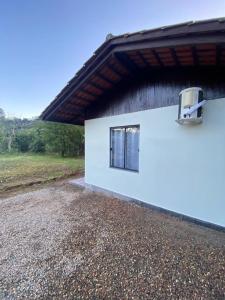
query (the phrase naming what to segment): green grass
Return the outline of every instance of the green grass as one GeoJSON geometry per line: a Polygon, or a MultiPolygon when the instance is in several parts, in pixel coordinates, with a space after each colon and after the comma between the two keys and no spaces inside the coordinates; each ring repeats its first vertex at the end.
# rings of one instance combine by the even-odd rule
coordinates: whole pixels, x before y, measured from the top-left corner
{"type": "Polygon", "coordinates": [[[78,173],[82,172],[84,168],[84,159],[80,158],[63,158],[56,156],[48,155],[16,154],[11,155],[0,155],[0,191],[8,189],[17,186],[21,185],[22,186],[32,184],[38,182],[43,182],[58,178],[66,177],[78,173]]]}

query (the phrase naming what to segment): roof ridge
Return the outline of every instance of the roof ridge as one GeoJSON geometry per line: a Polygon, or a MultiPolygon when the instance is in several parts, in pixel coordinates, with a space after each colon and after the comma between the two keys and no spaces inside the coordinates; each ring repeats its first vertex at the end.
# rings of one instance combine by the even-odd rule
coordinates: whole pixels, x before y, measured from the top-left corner
{"type": "Polygon", "coordinates": [[[112,37],[108,40],[114,40],[118,38],[132,36],[138,34],[142,34],[149,33],[153,31],[170,29],[171,28],[187,25],[192,25],[206,23],[218,21],[219,22],[225,22],[225,16],[221,16],[221,17],[207,19],[193,20],[168,25],[156,27],[148,29],[144,29],[137,31],[129,33],[129,32],[124,33],[116,35],[112,34],[112,37]]]}

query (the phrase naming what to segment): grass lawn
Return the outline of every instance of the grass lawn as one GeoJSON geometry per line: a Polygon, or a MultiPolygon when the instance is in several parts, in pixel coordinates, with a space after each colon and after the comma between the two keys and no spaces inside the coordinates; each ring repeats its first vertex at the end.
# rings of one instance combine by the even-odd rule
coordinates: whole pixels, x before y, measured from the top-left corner
{"type": "Polygon", "coordinates": [[[19,154],[15,154],[11,155],[0,155],[0,192],[14,187],[26,185],[48,181],[53,179],[65,177],[79,173],[83,172],[84,166],[84,159],[80,158],[63,158],[56,156],[45,155],[19,154]]]}

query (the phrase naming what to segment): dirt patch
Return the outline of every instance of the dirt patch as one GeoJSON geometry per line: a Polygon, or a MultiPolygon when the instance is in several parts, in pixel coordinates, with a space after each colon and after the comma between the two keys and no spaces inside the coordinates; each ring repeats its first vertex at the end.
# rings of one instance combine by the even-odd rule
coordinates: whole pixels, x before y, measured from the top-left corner
{"type": "Polygon", "coordinates": [[[46,187],[61,187],[65,186],[68,182],[69,177],[70,178],[74,179],[79,178],[84,175],[83,171],[80,171],[75,174],[71,175],[62,176],[61,178],[54,178],[46,180],[41,180],[25,182],[21,184],[15,185],[9,188],[5,188],[4,190],[0,190],[0,202],[2,198],[3,199],[21,194],[39,189],[46,187]]]}
{"type": "Polygon", "coordinates": [[[0,192],[17,191],[24,189],[24,188],[36,185],[41,185],[53,182],[57,180],[58,181],[72,177],[73,178],[75,177],[73,176],[80,177],[84,174],[83,171],[79,171],[74,174],[58,176],[46,179],[41,178],[31,179],[33,178],[22,180],[16,184],[12,183],[9,185],[1,189],[0,192]]]}
{"type": "Polygon", "coordinates": [[[176,219],[139,206],[70,186],[62,182],[0,200],[0,220],[1,224],[0,239],[0,298],[5,299],[114,299],[223,299],[225,295],[225,234],[176,219]]]}

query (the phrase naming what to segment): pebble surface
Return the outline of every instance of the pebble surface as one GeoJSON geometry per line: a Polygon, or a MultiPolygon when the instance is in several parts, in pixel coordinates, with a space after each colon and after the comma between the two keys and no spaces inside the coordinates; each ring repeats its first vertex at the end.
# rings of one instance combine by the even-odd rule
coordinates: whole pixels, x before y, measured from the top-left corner
{"type": "Polygon", "coordinates": [[[140,206],[71,186],[64,183],[56,183],[47,187],[6,198],[0,200],[0,299],[225,299],[225,233],[205,228],[140,206]]]}

